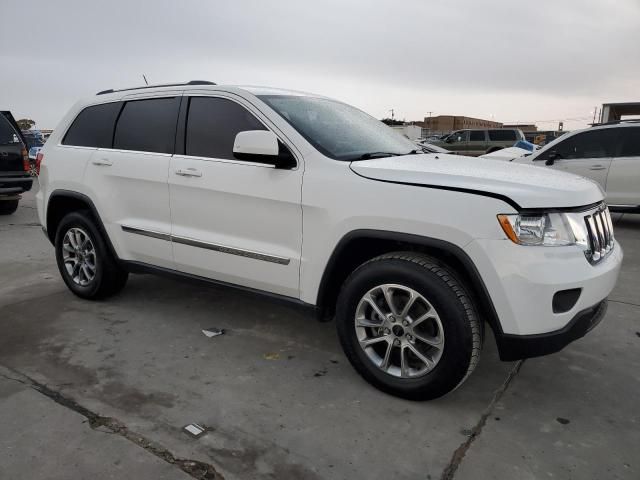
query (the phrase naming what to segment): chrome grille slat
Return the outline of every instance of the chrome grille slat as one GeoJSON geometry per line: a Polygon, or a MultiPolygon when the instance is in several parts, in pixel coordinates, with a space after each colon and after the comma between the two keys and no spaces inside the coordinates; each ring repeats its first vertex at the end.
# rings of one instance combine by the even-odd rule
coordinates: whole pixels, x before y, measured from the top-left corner
{"type": "Polygon", "coordinates": [[[610,253],[614,246],[613,227],[610,214],[607,207],[603,205],[590,214],[585,216],[584,219],[588,234],[589,250],[585,252],[588,260],[593,264],[597,263],[606,257],[610,253]]]}

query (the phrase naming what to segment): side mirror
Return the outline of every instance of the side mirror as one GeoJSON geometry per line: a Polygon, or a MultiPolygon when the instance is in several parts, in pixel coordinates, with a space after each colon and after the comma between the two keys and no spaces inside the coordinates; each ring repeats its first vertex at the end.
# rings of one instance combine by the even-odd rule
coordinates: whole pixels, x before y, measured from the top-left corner
{"type": "Polygon", "coordinates": [[[556,159],[560,158],[559,154],[555,151],[551,151],[553,152],[550,152],[548,157],[546,161],[545,160],[545,165],[549,166],[554,165],[556,159]]]}
{"type": "Polygon", "coordinates": [[[447,137],[445,140],[446,143],[452,143],[453,141],[453,137],[447,137]]]}
{"type": "Polygon", "coordinates": [[[237,159],[274,165],[277,169],[292,169],[297,165],[294,157],[284,144],[281,143],[273,132],[264,130],[240,131],[236,136],[234,143],[233,150],[234,155],[237,159]]]}

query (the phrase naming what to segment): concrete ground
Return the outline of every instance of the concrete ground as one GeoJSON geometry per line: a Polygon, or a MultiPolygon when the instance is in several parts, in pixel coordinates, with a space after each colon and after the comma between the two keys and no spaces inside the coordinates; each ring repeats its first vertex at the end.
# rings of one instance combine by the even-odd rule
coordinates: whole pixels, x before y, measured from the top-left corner
{"type": "Polygon", "coordinates": [[[626,253],[622,275],[610,299],[607,317],[597,329],[558,354],[521,363],[500,363],[490,334],[487,338],[480,366],[465,385],[452,394],[432,402],[409,402],[386,395],[369,386],[354,372],[340,351],[333,324],[320,324],[296,310],[245,293],[148,276],[132,276],[124,292],[105,302],[90,302],[77,299],[66,289],[57,271],[52,247],[40,232],[31,192],[14,215],[0,219],[0,478],[60,479],[91,478],[358,479],[510,479],[560,478],[565,479],[640,478],[640,408],[640,216],[616,216],[616,234],[626,253]],[[194,422],[208,429],[200,439],[190,438],[181,428],[194,422]],[[225,335],[207,339],[200,330],[214,326],[228,330],[225,335]]]}

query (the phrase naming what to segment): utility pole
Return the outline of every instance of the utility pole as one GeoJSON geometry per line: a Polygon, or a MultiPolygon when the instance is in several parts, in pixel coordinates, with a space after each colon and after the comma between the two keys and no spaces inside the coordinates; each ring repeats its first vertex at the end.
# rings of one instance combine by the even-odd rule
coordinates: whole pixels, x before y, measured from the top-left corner
{"type": "Polygon", "coordinates": [[[394,109],[392,109],[390,110],[391,114],[391,118],[393,121],[395,117],[394,116],[394,109]]]}
{"type": "Polygon", "coordinates": [[[596,116],[596,115],[598,108],[596,105],[594,108],[593,117],[592,125],[593,124],[595,124],[596,116]]]}
{"type": "Polygon", "coordinates": [[[433,112],[431,111],[426,112],[429,114],[428,127],[427,129],[430,135],[432,129],[432,125],[431,121],[432,115],[433,112]]]}

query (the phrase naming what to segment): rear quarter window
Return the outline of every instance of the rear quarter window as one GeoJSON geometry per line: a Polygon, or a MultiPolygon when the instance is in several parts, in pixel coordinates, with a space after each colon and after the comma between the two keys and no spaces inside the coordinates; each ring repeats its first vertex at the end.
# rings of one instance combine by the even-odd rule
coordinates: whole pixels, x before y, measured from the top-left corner
{"type": "Polygon", "coordinates": [[[517,136],[515,130],[489,130],[489,141],[517,141],[517,136]]]}
{"type": "Polygon", "coordinates": [[[79,146],[101,148],[111,148],[115,122],[118,114],[122,106],[122,102],[117,102],[91,106],[81,111],[71,125],[64,137],[62,143],[64,145],[79,146]]]}

